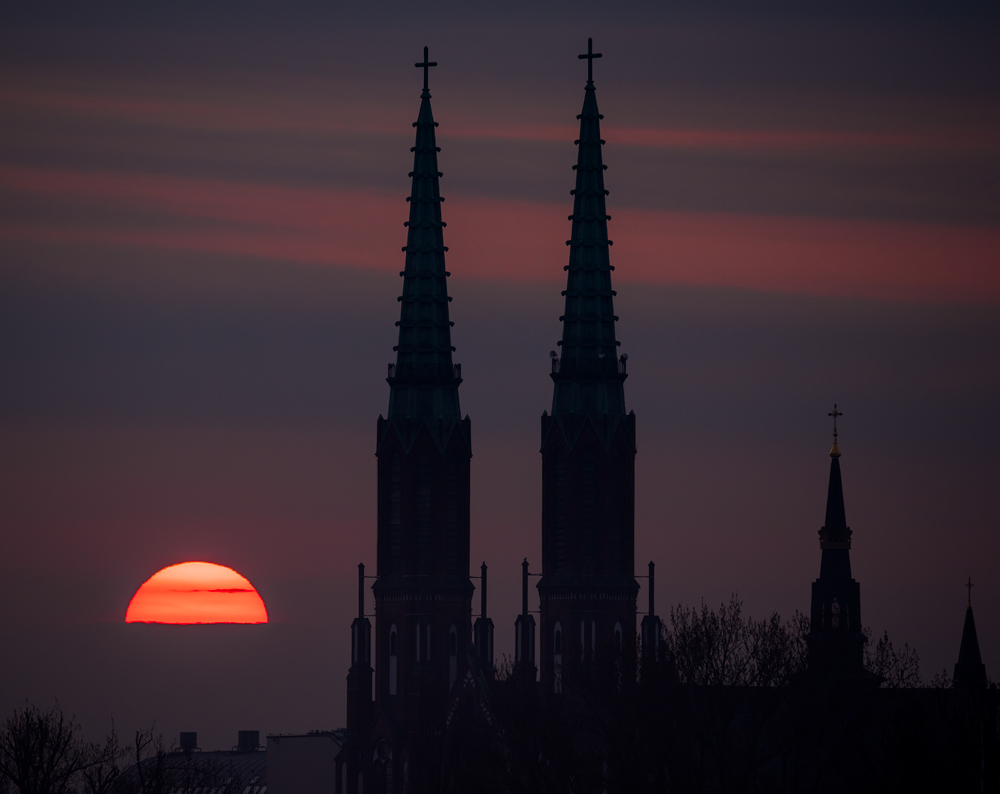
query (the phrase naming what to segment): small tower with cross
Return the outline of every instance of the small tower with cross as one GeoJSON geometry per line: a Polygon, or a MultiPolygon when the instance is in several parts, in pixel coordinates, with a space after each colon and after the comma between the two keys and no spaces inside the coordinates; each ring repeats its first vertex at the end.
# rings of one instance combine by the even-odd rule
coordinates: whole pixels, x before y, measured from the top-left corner
{"type": "Polygon", "coordinates": [[[974,586],[970,576],[965,584],[968,594],[967,604],[958,660],[954,668],[953,682],[956,688],[963,688],[967,690],[978,690],[984,688],[987,682],[986,669],[982,660],[975,623],[971,599],[971,593],[974,586]]]}
{"type": "Polygon", "coordinates": [[[831,465],[829,477],[825,521],[819,532],[821,555],[820,577],[813,583],[810,616],[809,652],[810,668],[832,674],[855,676],[863,674],[863,650],[865,639],[862,630],[861,615],[860,584],[852,577],[850,559],[852,531],[847,525],[840,463],[841,454],[838,443],[837,419],[843,415],[836,405],[827,415],[833,419],[833,444],[830,451],[831,465]]]}

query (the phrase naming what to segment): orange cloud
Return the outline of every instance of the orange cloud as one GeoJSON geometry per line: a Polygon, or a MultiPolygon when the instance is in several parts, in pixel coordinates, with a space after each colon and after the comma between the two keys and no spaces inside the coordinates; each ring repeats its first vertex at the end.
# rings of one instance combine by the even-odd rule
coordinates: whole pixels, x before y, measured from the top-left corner
{"type": "MultiPolygon", "coordinates": [[[[926,301],[1000,301],[1000,230],[987,227],[842,219],[617,209],[610,225],[617,282],[697,284],[820,294],[926,301]]],[[[75,201],[149,213],[150,223],[87,225],[64,223],[0,225],[0,238],[102,244],[239,254],[309,263],[401,269],[407,207],[403,197],[358,191],[340,191],[133,174],[79,172],[0,166],[0,188],[49,196],[53,201],[75,201]]],[[[505,280],[562,280],[569,229],[567,206],[454,196],[444,206],[450,269],[458,275],[505,280]]]]}

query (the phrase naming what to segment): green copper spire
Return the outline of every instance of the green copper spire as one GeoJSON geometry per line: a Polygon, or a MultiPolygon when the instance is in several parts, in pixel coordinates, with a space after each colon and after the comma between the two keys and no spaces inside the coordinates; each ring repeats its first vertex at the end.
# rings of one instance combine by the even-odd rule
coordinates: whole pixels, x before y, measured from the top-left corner
{"type": "Polygon", "coordinates": [[[447,288],[443,236],[439,177],[435,128],[428,86],[428,68],[437,64],[429,61],[426,46],[423,62],[415,65],[424,69],[424,86],[416,129],[410,203],[405,263],[402,296],[395,364],[389,364],[390,397],[387,426],[394,423],[404,444],[412,443],[421,424],[426,422],[440,445],[450,434],[452,423],[461,420],[458,387],[461,381],[460,366],[453,364],[447,288]]]}
{"type": "Polygon", "coordinates": [[[592,52],[592,40],[588,40],[588,53],[579,57],[588,59],[588,79],[580,122],[574,203],[571,238],[567,243],[570,247],[565,305],[560,356],[554,357],[552,377],[555,383],[552,412],[561,422],[569,421],[570,415],[581,419],[587,415],[596,420],[625,415],[624,390],[626,356],[618,358],[614,313],[610,258],[605,197],[609,194],[604,185],[600,120],[592,71],[593,59],[601,56],[592,52]]]}

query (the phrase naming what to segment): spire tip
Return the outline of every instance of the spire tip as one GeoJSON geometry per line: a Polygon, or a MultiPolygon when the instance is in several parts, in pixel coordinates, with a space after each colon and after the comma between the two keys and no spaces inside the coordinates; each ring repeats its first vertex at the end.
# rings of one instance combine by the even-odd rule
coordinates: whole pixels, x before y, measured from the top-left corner
{"type": "Polygon", "coordinates": [[[833,417],[834,422],[833,435],[833,444],[831,448],[830,455],[831,458],[839,458],[841,455],[838,444],[837,418],[844,414],[838,410],[836,402],[832,412],[828,413],[828,416],[833,417]]]}

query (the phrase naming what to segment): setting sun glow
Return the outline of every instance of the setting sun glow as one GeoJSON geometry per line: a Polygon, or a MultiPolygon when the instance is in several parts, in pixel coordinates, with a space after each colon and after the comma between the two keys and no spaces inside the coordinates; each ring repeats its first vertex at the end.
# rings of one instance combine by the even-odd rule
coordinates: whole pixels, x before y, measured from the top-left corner
{"type": "Polygon", "coordinates": [[[257,624],[268,622],[268,614],[263,600],[250,582],[231,568],[207,562],[186,562],[164,568],[148,579],[136,592],[128,605],[125,621],[131,623],[199,624],[222,623],[257,624]]]}

